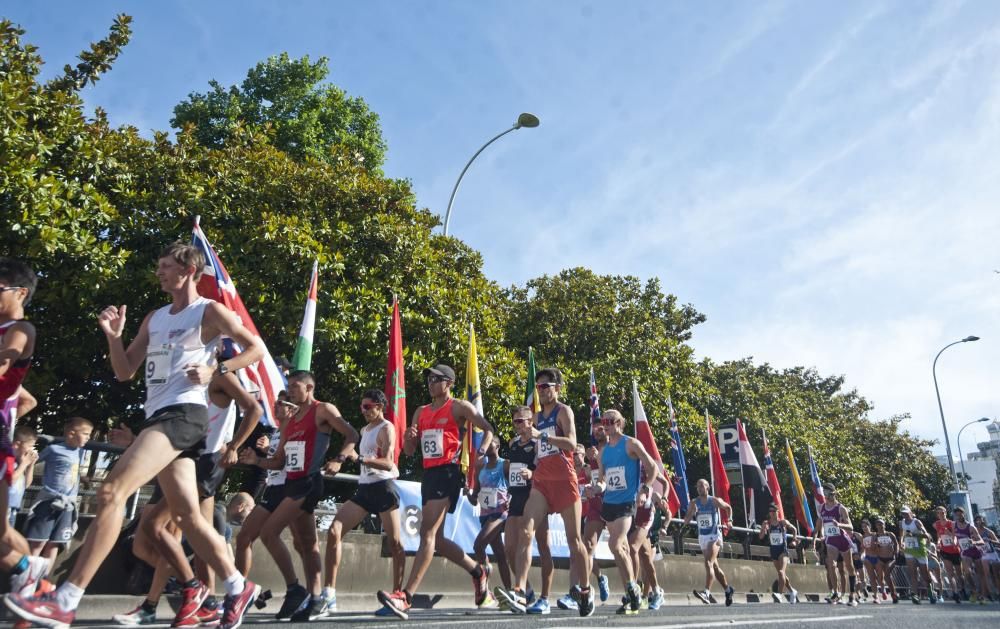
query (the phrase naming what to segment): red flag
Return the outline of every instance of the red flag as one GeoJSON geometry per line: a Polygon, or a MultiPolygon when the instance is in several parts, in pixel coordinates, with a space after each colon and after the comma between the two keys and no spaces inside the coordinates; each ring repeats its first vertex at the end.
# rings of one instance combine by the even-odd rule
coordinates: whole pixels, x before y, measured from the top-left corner
{"type": "Polygon", "coordinates": [[[387,370],[385,384],[385,394],[388,401],[388,407],[385,411],[386,418],[393,424],[396,435],[396,445],[394,453],[395,462],[398,463],[398,459],[402,450],[404,435],[407,425],[406,399],[402,339],[398,300],[394,298],[392,319],[390,331],[387,370]]]}
{"type": "Polygon", "coordinates": [[[762,430],[765,466],[767,480],[767,484],[771,491],[773,503],[777,506],[779,519],[784,519],[785,517],[782,504],[780,486],[773,463],[765,432],[762,430]]]}
{"type": "MultiPolygon", "coordinates": [[[[637,383],[633,380],[633,397],[635,436],[656,463],[660,473],[665,477],[663,462],[654,438],[637,389],[637,383]]],[[[673,514],[677,514],[680,508],[680,503],[679,499],[668,483],[664,484],[661,480],[654,484],[660,494],[667,498],[669,507],[673,514]]],[[[596,386],[592,384],[592,408],[596,405],[595,399],[596,391],[596,386]]]]}
{"type": "MultiPolygon", "coordinates": [[[[707,411],[706,412],[707,435],[709,444],[709,450],[712,490],[712,495],[720,498],[729,504],[730,499],[729,497],[730,485],[726,471],[723,463],[717,439],[711,424],[707,411]]],[[[722,523],[725,527],[729,525],[729,518],[722,512],[722,523]]]]}

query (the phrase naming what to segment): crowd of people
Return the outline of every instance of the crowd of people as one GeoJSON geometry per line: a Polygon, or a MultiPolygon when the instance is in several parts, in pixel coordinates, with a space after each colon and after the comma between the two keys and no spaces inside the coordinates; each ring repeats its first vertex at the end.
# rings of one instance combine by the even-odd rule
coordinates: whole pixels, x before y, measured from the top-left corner
{"type": "MultiPolygon", "coordinates": [[[[399,508],[396,428],[385,416],[387,398],[379,389],[366,390],[359,399],[365,425],[358,432],[333,404],[317,400],[313,374],[292,370],[274,408],[277,432],[257,435],[261,409],[256,397],[245,388],[237,373],[262,358],[264,348],[229,309],[198,295],[196,284],[206,261],[198,248],[173,243],[158,258],[156,277],[171,303],[145,315],[133,340],[124,342],[127,306],[107,306],[97,317],[116,379],[128,382],[142,369],[146,385],[145,422],[137,435],[123,426],[111,431],[110,440],[126,449],[96,489],[96,512],[66,580],[55,589],[46,580],[59,549],[73,539],[83,451],[95,425],[79,416],[65,422],[63,440],[36,451],[34,430],[14,420],[32,410],[36,402],[22,384],[36,346],[36,330],[23,316],[38,281],[30,268],[18,261],[0,257],[0,492],[5,517],[0,519],[0,567],[11,576],[5,605],[20,618],[48,628],[71,626],[85,591],[119,537],[126,501],[148,482],[157,487],[138,519],[131,552],[154,569],[149,592],[134,610],[113,617],[118,624],[133,626],[155,623],[158,602],[171,577],[181,586],[181,602],[171,626],[237,628],[262,589],[250,579],[254,544],[259,538],[288,586],[276,618],[312,622],[338,611],[336,591],[344,535],[370,515],[379,518],[391,557],[392,586],[375,594],[379,615],[406,619],[436,553],[469,574],[476,608],[503,608],[515,614],[550,614],[554,570],[548,531],[549,515],[562,519],[569,556],[570,590],[555,599],[555,607],[587,616],[611,597],[612,586],[594,556],[605,529],[622,594],[616,613],[627,615],[660,608],[664,600],[654,561],[658,535],[673,518],[668,497],[670,482],[639,440],[625,434],[625,419],[618,410],[607,410],[591,424],[590,448],[578,441],[573,409],[561,401],[562,373],[553,368],[538,371],[534,389],[541,411],[519,405],[509,414],[513,439],[501,444],[492,426],[472,403],[451,396],[456,372],[444,363],[423,370],[431,402],[417,409],[402,438],[404,452],[422,459],[420,542],[407,574],[399,508]],[[355,494],[337,510],[321,557],[315,510],[325,495],[323,479],[353,461],[360,470],[355,494]],[[471,555],[444,533],[445,516],[454,512],[464,491],[479,507],[480,530],[471,555]],[[261,471],[261,488],[246,483],[222,508],[214,503],[228,468],[238,462],[261,471]],[[474,458],[475,482],[469,485],[459,463],[463,434],[475,427],[483,436],[474,458]],[[20,531],[13,522],[37,463],[45,464],[41,488],[20,531]],[[220,532],[218,512],[241,526],[233,549],[220,532]],[[541,583],[529,584],[533,540],[540,558],[541,583]],[[281,535],[289,531],[301,571],[281,535]],[[491,552],[499,582],[491,591],[491,552]],[[221,603],[214,598],[217,577],[225,594],[221,603]]],[[[933,534],[904,506],[896,535],[880,517],[861,521],[856,529],[834,486],[828,486],[814,540],[821,542],[830,591],[827,602],[855,605],[867,597],[875,604],[900,600],[891,577],[897,557],[905,560],[911,601],[985,601],[1000,594],[999,539],[982,521],[968,522],[963,510],[938,509],[933,534]]],[[[732,508],[700,479],[680,526],[695,525],[705,570],[705,587],[692,593],[706,604],[716,603],[710,589],[718,580],[728,607],[736,593],[718,561],[732,508]]],[[[792,547],[803,541],[794,525],[780,517],[775,504],[759,529],[777,572],[775,600],[799,601],[787,572],[792,547]]]]}

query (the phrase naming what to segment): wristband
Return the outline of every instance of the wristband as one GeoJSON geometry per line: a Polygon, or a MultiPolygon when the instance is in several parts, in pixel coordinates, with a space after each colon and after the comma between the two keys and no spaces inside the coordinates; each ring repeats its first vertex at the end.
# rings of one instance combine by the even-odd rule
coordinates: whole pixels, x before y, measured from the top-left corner
{"type": "Polygon", "coordinates": [[[346,458],[343,454],[339,454],[338,455],[332,458],[331,460],[335,462],[341,463],[345,463],[346,458]]]}
{"type": "Polygon", "coordinates": [[[549,437],[548,433],[544,432],[542,432],[540,437],[540,441],[543,443],[547,444],[548,442],[549,437]]]}

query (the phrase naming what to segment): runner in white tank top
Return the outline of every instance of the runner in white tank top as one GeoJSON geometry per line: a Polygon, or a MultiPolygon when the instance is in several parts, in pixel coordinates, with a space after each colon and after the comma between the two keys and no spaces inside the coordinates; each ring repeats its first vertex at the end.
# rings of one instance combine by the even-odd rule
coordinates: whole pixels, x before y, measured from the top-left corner
{"type": "MultiPolygon", "coordinates": [[[[244,579],[228,556],[224,541],[194,508],[198,504],[194,462],[178,455],[200,446],[207,429],[205,389],[214,372],[236,371],[259,361],[264,354],[263,342],[244,328],[236,315],[218,303],[203,303],[196,288],[207,262],[200,248],[176,242],[165,249],[158,258],[156,274],[161,289],[171,296],[172,306],[147,315],[127,350],[122,339],[126,318],[126,307],[107,306],[98,316],[99,326],[107,338],[111,365],[118,381],[129,381],[142,367],[149,379],[146,404],[147,424],[132,446],[127,449],[99,489],[98,511],[67,581],[53,594],[37,596],[9,595],[4,603],[19,617],[48,626],[72,625],[83,593],[114,545],[120,529],[125,500],[157,475],[170,504],[184,505],[184,510],[173,514],[196,554],[220,574],[226,575],[225,586],[227,597],[219,628],[230,629],[240,626],[245,611],[259,593],[260,587],[244,579]],[[246,349],[239,355],[214,367],[210,348],[214,340],[224,333],[246,349]]],[[[208,591],[201,585],[185,589],[181,611],[190,610],[189,618],[196,613],[208,591]]],[[[163,519],[172,516],[163,508],[163,519]]]]}

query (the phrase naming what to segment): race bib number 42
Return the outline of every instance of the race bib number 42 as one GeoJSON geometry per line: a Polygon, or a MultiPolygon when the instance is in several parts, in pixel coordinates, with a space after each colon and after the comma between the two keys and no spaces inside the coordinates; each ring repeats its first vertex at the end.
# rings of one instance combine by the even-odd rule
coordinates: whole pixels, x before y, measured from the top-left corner
{"type": "Polygon", "coordinates": [[[147,349],[145,382],[147,386],[156,386],[165,384],[168,378],[172,361],[172,345],[162,345],[160,346],[151,346],[147,349]]]}
{"type": "Polygon", "coordinates": [[[524,487],[528,484],[523,473],[526,468],[527,470],[527,465],[523,463],[511,463],[509,470],[509,478],[508,482],[510,486],[517,487],[524,487]]]}
{"type": "Polygon", "coordinates": [[[444,456],[443,441],[444,432],[443,429],[428,429],[421,432],[421,444],[423,457],[429,459],[436,459],[444,456]]]}
{"type": "Polygon", "coordinates": [[[627,489],[627,485],[625,477],[625,470],[624,466],[618,466],[614,467],[608,468],[605,471],[605,477],[607,484],[607,491],[621,491],[627,489]]]}
{"type": "Polygon", "coordinates": [[[300,472],[304,470],[305,458],[305,441],[290,441],[285,443],[285,470],[289,472],[300,472]]]}

